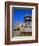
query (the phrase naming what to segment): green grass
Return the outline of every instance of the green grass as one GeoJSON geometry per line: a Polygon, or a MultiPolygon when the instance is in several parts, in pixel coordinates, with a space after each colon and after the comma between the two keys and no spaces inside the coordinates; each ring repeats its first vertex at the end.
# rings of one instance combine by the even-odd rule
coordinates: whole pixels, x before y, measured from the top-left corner
{"type": "Polygon", "coordinates": [[[19,35],[15,35],[18,36],[32,36],[32,34],[21,34],[19,35]]]}
{"type": "Polygon", "coordinates": [[[21,34],[18,36],[32,36],[32,34],[21,34]]]}

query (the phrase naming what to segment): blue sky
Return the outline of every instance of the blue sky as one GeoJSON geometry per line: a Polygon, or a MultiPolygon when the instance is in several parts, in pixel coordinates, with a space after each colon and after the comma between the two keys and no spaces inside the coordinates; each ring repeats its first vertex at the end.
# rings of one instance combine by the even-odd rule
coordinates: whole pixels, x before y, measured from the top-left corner
{"type": "Polygon", "coordinates": [[[15,25],[18,20],[19,20],[20,23],[24,23],[24,16],[28,14],[28,15],[32,15],[32,9],[23,9],[21,8],[17,9],[19,8],[15,8],[13,9],[12,7],[12,21],[14,25],[15,25]],[[14,12],[13,13],[13,11],[14,11],[14,12]]]}

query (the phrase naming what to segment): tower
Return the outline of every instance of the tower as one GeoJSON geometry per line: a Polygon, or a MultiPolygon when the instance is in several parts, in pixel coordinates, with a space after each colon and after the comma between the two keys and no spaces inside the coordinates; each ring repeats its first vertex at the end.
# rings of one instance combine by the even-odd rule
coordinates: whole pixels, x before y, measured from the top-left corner
{"type": "Polygon", "coordinates": [[[24,18],[25,28],[31,27],[32,23],[32,16],[30,15],[25,15],[24,18]]]}

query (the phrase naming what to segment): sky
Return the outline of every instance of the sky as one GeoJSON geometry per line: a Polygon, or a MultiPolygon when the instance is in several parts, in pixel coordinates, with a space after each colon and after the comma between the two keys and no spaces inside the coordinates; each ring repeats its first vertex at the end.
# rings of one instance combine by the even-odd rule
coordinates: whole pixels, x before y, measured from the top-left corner
{"type": "Polygon", "coordinates": [[[17,22],[19,19],[19,23],[24,23],[24,16],[28,14],[28,15],[32,15],[32,9],[27,9],[21,8],[15,7],[17,8],[12,8],[12,22],[15,26],[17,22]]]}

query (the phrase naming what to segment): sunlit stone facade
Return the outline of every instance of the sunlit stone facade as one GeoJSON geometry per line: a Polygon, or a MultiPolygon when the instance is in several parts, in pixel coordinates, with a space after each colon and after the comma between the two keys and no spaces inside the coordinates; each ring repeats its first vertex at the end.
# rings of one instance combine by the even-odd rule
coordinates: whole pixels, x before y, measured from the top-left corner
{"type": "Polygon", "coordinates": [[[32,16],[28,15],[25,15],[24,18],[24,23],[19,23],[19,22],[15,25],[14,29],[15,31],[26,32],[31,32],[32,30],[32,16]]]}

